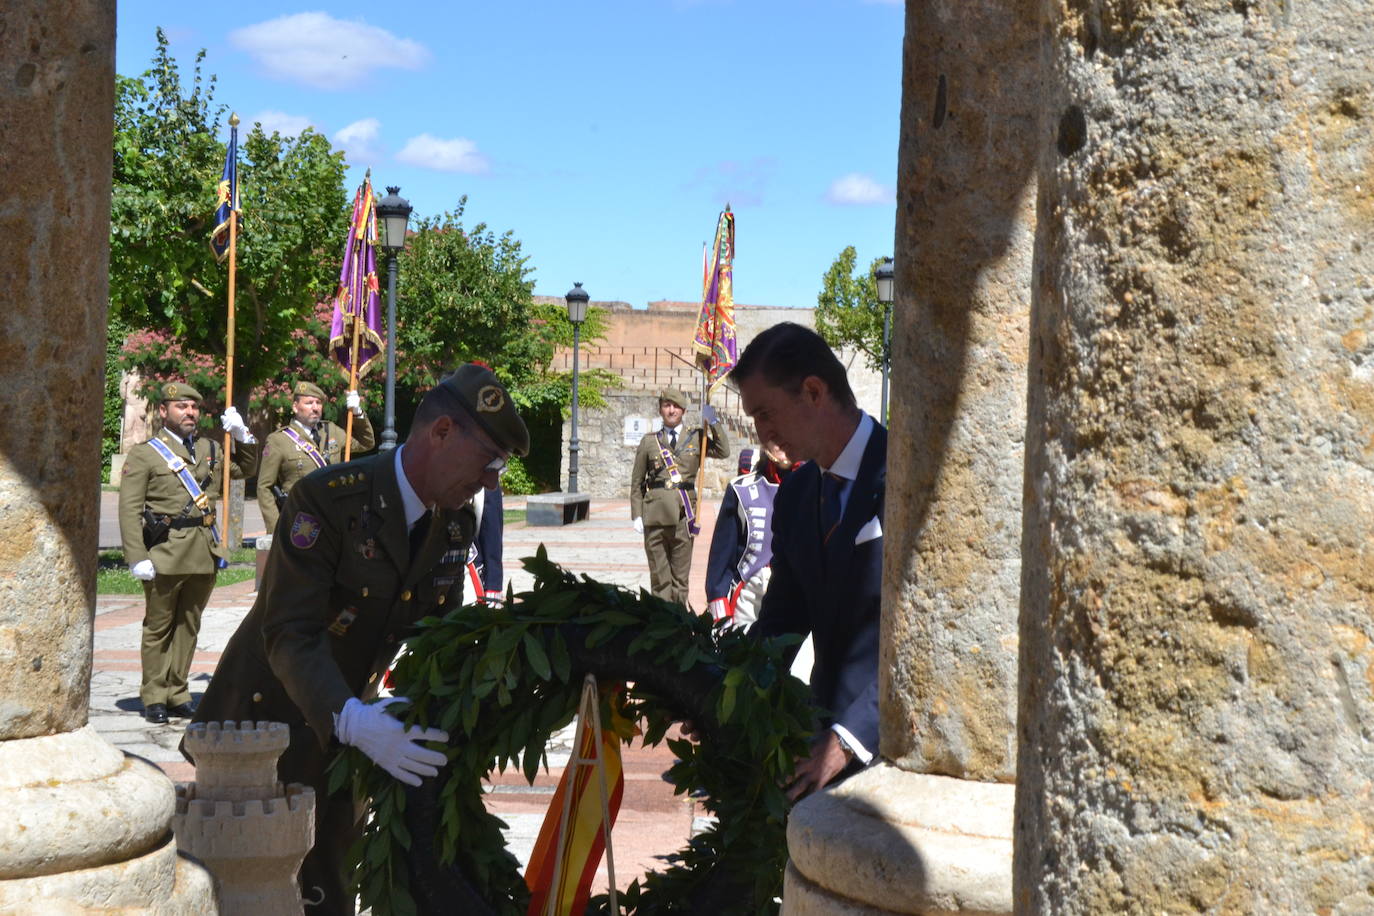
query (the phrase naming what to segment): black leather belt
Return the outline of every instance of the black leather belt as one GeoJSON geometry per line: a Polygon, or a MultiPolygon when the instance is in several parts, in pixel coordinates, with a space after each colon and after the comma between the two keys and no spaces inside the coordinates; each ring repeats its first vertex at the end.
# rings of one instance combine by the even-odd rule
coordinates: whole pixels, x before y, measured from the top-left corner
{"type": "Polygon", "coordinates": [[[212,513],[201,517],[180,517],[174,518],[169,521],[169,528],[176,529],[209,527],[215,522],[215,515],[212,513]]]}
{"type": "Polygon", "coordinates": [[[646,483],[646,489],[676,489],[688,492],[694,492],[694,485],[690,483],[675,487],[668,482],[662,481],[651,481],[646,483]]]}

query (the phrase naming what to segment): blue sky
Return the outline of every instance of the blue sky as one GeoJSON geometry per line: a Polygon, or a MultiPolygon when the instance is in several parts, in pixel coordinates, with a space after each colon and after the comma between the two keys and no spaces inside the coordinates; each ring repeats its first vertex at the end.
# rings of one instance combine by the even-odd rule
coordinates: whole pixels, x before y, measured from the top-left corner
{"type": "Polygon", "coordinates": [[[309,124],[348,152],[350,193],[370,165],[376,188],[397,184],[421,216],[444,212],[468,194],[465,222],[513,232],[529,259],[537,294],[561,295],[580,280],[595,300],[624,300],[639,308],[654,299],[699,299],[701,250],[727,200],[736,214],[735,299],[742,304],[813,306],[823,273],[846,244],[856,246],[861,264],[892,251],[904,8],[899,0],[665,0],[352,3],[198,3],[128,0],[118,5],[117,69],[136,76],[151,64],[157,25],[164,28],[185,75],[199,49],[207,49],[205,70],[218,76],[216,97],[243,117],[290,134],[309,124]]]}

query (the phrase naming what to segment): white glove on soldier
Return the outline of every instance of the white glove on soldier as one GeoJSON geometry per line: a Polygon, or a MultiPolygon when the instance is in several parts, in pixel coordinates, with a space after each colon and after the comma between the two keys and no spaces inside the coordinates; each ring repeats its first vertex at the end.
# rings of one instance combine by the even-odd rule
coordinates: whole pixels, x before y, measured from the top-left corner
{"type": "Polygon", "coordinates": [[[355,698],[350,698],[340,713],[335,714],[335,733],[340,742],[356,747],[396,779],[411,786],[420,786],[422,777],[434,776],[447,761],[445,753],[421,747],[416,741],[448,742],[448,733],[438,729],[413,726],[407,730],[400,721],[386,712],[384,708],[393,703],[407,701],[402,697],[391,697],[368,705],[355,698]]]}
{"type": "Polygon", "coordinates": [[[641,517],[633,518],[633,525],[634,529],[638,534],[643,535],[644,531],[644,525],[641,517]]]}
{"type": "Polygon", "coordinates": [[[361,407],[361,400],[358,391],[354,390],[349,390],[346,396],[346,406],[355,416],[359,418],[363,417],[364,413],[361,407]]]}
{"type": "Polygon", "coordinates": [[[724,599],[714,599],[709,602],[708,609],[713,620],[719,621],[728,617],[727,608],[726,603],[724,599]]]}
{"type": "Polygon", "coordinates": [[[133,577],[141,581],[152,581],[156,575],[155,567],[150,559],[144,559],[136,563],[130,568],[130,572],[133,577]]]}
{"type": "Polygon", "coordinates": [[[254,444],[256,440],[241,417],[236,408],[230,406],[225,409],[221,416],[221,422],[223,427],[235,441],[246,444],[254,444]]]}

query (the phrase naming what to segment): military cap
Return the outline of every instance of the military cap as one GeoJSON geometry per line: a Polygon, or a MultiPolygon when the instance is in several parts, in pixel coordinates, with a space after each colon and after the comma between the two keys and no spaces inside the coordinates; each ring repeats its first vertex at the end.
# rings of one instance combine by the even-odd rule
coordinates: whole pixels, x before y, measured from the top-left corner
{"type": "Polygon", "coordinates": [[[669,387],[662,390],[659,395],[659,401],[669,401],[686,410],[689,405],[687,397],[677,388],[669,387]]]}
{"type": "Polygon", "coordinates": [[[180,400],[193,400],[199,403],[203,401],[202,395],[195,389],[185,382],[164,382],[160,387],[160,402],[166,402],[180,400]]]}
{"type": "Polygon", "coordinates": [[[488,367],[466,362],[443,380],[438,385],[454,397],[499,446],[518,456],[526,456],[529,450],[529,433],[508,393],[495,374],[488,367]]]}
{"type": "Polygon", "coordinates": [[[313,383],[305,381],[298,381],[293,388],[292,394],[293,399],[297,397],[308,396],[317,398],[322,401],[326,400],[326,396],[323,390],[313,383]]]}

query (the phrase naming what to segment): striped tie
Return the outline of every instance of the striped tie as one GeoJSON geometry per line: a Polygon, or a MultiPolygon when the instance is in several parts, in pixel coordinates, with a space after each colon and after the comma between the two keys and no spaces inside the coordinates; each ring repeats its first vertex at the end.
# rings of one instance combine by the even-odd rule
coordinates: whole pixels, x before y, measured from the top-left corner
{"type": "Polygon", "coordinates": [[[824,533],[823,538],[823,543],[827,543],[831,536],[839,526],[841,519],[841,492],[846,479],[832,473],[825,472],[822,479],[821,496],[821,522],[824,533]]]}

